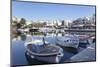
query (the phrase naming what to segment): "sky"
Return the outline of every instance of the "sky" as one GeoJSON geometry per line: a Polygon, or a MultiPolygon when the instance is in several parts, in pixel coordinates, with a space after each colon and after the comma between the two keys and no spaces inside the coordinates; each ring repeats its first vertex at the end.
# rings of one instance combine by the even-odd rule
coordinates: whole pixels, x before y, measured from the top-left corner
{"type": "Polygon", "coordinates": [[[37,2],[39,3],[33,2],[23,2],[13,1],[12,4],[12,16],[14,16],[18,18],[24,18],[28,20],[73,20],[80,17],[91,16],[94,14],[95,14],[95,7],[93,6],[87,6],[77,5],[61,4],[47,3],[41,3],[37,2]]]}

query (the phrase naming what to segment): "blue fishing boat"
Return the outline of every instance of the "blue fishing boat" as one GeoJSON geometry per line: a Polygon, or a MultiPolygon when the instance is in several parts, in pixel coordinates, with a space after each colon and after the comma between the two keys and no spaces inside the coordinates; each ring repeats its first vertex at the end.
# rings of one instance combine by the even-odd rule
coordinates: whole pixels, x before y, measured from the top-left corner
{"type": "Polygon", "coordinates": [[[31,59],[35,59],[41,61],[51,63],[59,63],[61,59],[61,58],[63,55],[63,49],[61,47],[54,45],[51,44],[44,40],[44,37],[43,40],[36,40],[26,41],[25,44],[26,49],[28,57],[29,55],[31,59]]]}

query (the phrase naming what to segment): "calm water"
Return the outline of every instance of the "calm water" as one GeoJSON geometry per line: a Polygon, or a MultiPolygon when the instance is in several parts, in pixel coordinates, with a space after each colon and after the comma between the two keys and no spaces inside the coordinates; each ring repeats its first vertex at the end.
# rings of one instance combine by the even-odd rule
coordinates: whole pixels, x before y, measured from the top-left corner
{"type": "MultiPolygon", "coordinates": [[[[24,41],[20,40],[15,40],[17,41],[12,41],[12,50],[10,51],[12,51],[11,55],[12,55],[11,59],[12,61],[12,65],[28,65],[33,64],[31,65],[43,64],[47,64],[45,62],[41,62],[36,60],[32,60],[25,54],[26,52],[24,45],[24,41]]],[[[70,52],[70,51],[65,49],[66,48],[62,48],[64,49],[64,55],[62,58],[60,63],[68,62],[69,58],[75,55],[75,53],[74,52],[70,52]]],[[[46,35],[45,40],[53,44],[55,44],[55,36],[47,36],[46,35]]],[[[80,48],[77,49],[78,51],[79,52],[85,49],[85,48],[78,47],[80,48]]],[[[35,36],[32,38],[37,39],[42,39],[42,37],[35,36]]]]}

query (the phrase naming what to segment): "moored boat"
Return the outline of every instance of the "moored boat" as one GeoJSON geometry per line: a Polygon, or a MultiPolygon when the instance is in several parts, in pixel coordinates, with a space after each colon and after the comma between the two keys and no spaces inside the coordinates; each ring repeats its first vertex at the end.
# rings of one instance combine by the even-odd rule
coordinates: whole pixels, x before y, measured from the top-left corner
{"type": "Polygon", "coordinates": [[[78,48],[79,44],[79,38],[75,35],[65,35],[67,36],[57,37],[56,40],[56,44],[61,45],[59,46],[67,47],[78,48]]]}
{"type": "Polygon", "coordinates": [[[61,59],[61,58],[63,55],[63,49],[58,46],[54,45],[52,45],[46,41],[42,40],[33,40],[29,42],[26,41],[25,44],[26,49],[28,57],[29,55],[30,57],[30,58],[34,59],[45,62],[52,63],[59,63],[61,59]]]}

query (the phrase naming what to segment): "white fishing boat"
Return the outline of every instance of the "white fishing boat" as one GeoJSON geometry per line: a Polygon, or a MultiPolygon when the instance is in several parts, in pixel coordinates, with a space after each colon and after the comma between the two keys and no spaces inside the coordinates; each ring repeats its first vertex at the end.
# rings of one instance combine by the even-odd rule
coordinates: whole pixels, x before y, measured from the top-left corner
{"type": "Polygon", "coordinates": [[[79,44],[79,38],[75,35],[67,35],[65,36],[57,37],[56,40],[56,44],[57,44],[64,47],[69,47],[78,48],[79,44]]]}
{"type": "Polygon", "coordinates": [[[30,57],[30,58],[34,59],[45,62],[52,63],[59,63],[61,59],[61,58],[63,55],[63,49],[58,46],[54,45],[52,45],[43,39],[44,40],[38,40],[26,41],[25,44],[26,49],[28,57],[29,55],[30,57]]]}

